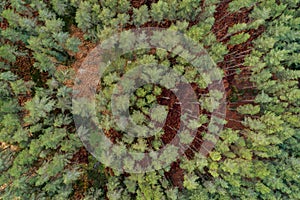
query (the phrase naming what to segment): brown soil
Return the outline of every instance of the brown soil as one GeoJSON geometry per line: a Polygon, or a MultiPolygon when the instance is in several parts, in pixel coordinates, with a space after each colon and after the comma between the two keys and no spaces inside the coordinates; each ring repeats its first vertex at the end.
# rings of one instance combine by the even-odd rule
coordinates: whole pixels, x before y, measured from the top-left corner
{"type": "Polygon", "coordinates": [[[253,9],[241,9],[240,12],[233,13],[229,13],[227,10],[231,1],[232,0],[223,0],[217,7],[214,15],[215,19],[215,22],[212,29],[216,36],[218,41],[222,40],[223,44],[231,38],[226,38],[226,40],[222,39],[227,35],[228,28],[233,26],[234,24],[241,23],[245,23],[249,22],[249,18],[248,16],[250,12],[253,9]]]}
{"type": "Polygon", "coordinates": [[[155,3],[159,0],[131,0],[131,4],[134,8],[138,8],[142,6],[143,5],[147,5],[149,9],[152,3],[155,3]]]}
{"type": "MultiPolygon", "coordinates": [[[[88,179],[88,175],[85,173],[81,175],[81,179],[80,184],[75,184],[74,187],[74,193],[72,198],[71,199],[75,200],[82,199],[84,198],[84,194],[87,190],[89,185],[91,185],[91,181],[89,180],[88,179]]],[[[73,156],[70,160],[70,163],[67,165],[76,165],[81,164],[87,166],[89,153],[84,147],[81,147],[73,156]]]]}
{"type": "Polygon", "coordinates": [[[105,132],[104,134],[111,140],[111,142],[115,144],[115,142],[116,144],[118,140],[122,138],[122,135],[120,133],[113,129],[109,129],[111,130],[105,132]]]}
{"type": "MultiPolygon", "coordinates": [[[[71,35],[72,37],[76,37],[80,39],[82,43],[81,44],[79,47],[79,50],[74,56],[76,60],[73,64],[72,62],[71,68],[76,72],[77,72],[81,65],[81,64],[86,57],[89,52],[97,45],[95,44],[93,44],[84,40],[84,33],[78,28],[74,26],[73,25],[70,29],[71,31],[71,35]]],[[[79,163],[83,163],[88,164],[88,156],[89,154],[87,150],[83,147],[75,154],[74,155],[71,161],[73,161],[79,163]]],[[[66,83],[70,86],[74,85],[73,84],[73,80],[70,80],[66,83]]],[[[62,70],[69,67],[66,66],[61,66],[61,70],[62,70]]]]}
{"type": "Polygon", "coordinates": [[[81,147],[77,153],[75,153],[70,161],[71,163],[86,164],[88,163],[88,157],[89,153],[87,151],[84,147],[81,147]]]}
{"type": "Polygon", "coordinates": [[[72,37],[76,37],[80,39],[82,43],[81,44],[79,47],[79,50],[74,56],[76,60],[71,66],[75,71],[76,72],[77,72],[81,65],[81,64],[86,57],[89,52],[98,45],[91,42],[84,40],[84,32],[83,32],[78,28],[73,25],[72,25],[70,29],[71,31],[71,33],[70,33],[72,37]]]}
{"type": "Polygon", "coordinates": [[[6,19],[5,18],[1,21],[3,22],[0,22],[0,29],[1,29],[5,30],[9,25],[6,19]]]}
{"type": "MultiPolygon", "coordinates": [[[[254,88],[253,84],[249,80],[249,76],[251,71],[243,65],[239,65],[244,62],[244,57],[250,54],[253,47],[252,41],[258,37],[264,30],[262,26],[257,30],[252,30],[246,31],[251,37],[245,43],[237,45],[227,45],[229,52],[224,58],[223,62],[218,63],[218,66],[224,70],[226,77],[225,81],[226,85],[225,86],[227,93],[227,101],[228,103],[226,111],[226,119],[228,123],[224,127],[229,128],[240,130],[245,127],[239,122],[243,120],[243,116],[238,113],[235,108],[246,103],[244,100],[249,101],[253,100],[254,96],[253,94],[253,90],[245,90],[245,88],[254,88]],[[236,96],[235,102],[231,102],[232,95],[236,96]],[[238,75],[236,72],[236,69],[240,69],[241,71],[238,75]],[[239,94],[238,91],[243,91],[243,94],[239,94]],[[235,92],[233,88],[236,90],[235,92]]],[[[238,23],[248,23],[250,19],[248,15],[251,12],[252,8],[246,9],[241,9],[240,12],[232,13],[228,13],[227,9],[230,2],[230,0],[224,0],[217,8],[214,16],[216,20],[212,30],[216,34],[217,40],[225,44],[226,42],[230,40],[230,36],[227,35],[228,28],[238,23]]]]}
{"type": "Polygon", "coordinates": [[[11,70],[25,81],[32,81],[32,67],[34,63],[34,59],[32,58],[27,57],[23,56],[24,57],[19,56],[21,57],[17,57],[16,62],[15,61],[14,66],[17,66],[17,68],[12,68],[11,70]]]}
{"type": "Polygon", "coordinates": [[[165,89],[161,92],[163,93],[157,98],[157,100],[159,104],[168,106],[168,108],[169,112],[167,116],[166,121],[163,128],[164,132],[164,133],[161,138],[164,144],[169,144],[176,134],[179,129],[180,123],[181,107],[179,104],[175,104],[175,103],[179,103],[178,99],[172,91],[165,89]],[[164,97],[171,98],[169,99],[164,99],[164,97]]]}
{"type": "Polygon", "coordinates": [[[172,182],[173,186],[180,188],[178,189],[183,189],[184,174],[184,170],[180,168],[180,164],[179,162],[175,162],[171,164],[171,170],[169,172],[165,172],[165,174],[166,178],[172,182]]]}

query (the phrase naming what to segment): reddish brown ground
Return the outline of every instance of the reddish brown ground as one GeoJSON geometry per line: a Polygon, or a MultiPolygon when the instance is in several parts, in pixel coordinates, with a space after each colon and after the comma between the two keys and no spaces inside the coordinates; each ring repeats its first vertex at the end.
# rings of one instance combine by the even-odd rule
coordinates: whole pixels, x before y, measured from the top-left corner
{"type": "Polygon", "coordinates": [[[175,162],[171,164],[171,169],[170,171],[165,173],[166,178],[172,182],[172,184],[180,189],[183,189],[184,174],[184,170],[180,168],[180,162],[175,162]]]}
{"type": "Polygon", "coordinates": [[[70,29],[71,31],[71,33],[70,33],[72,37],[76,37],[80,39],[82,43],[81,44],[79,47],[79,51],[74,55],[76,62],[74,62],[71,66],[75,71],[76,72],[77,72],[81,65],[81,64],[86,57],[89,52],[95,47],[98,45],[91,42],[84,40],[84,33],[78,28],[73,25],[72,26],[70,29]]]}
{"type": "Polygon", "coordinates": [[[164,133],[161,138],[164,144],[167,144],[171,142],[171,141],[175,136],[178,130],[180,125],[181,107],[179,104],[174,104],[179,102],[177,98],[174,93],[169,90],[165,89],[164,89],[162,93],[157,99],[157,100],[159,104],[168,106],[168,108],[169,112],[167,116],[166,121],[163,128],[164,132],[164,133]],[[167,100],[169,99],[164,99],[163,97],[167,97],[171,99],[167,100]]]}
{"type": "MultiPolygon", "coordinates": [[[[84,198],[84,194],[87,190],[89,186],[90,184],[91,186],[91,180],[88,180],[88,175],[85,173],[81,175],[81,179],[80,184],[75,184],[74,187],[74,191],[73,198],[71,198],[75,200],[79,199],[83,199],[84,198]]],[[[71,160],[70,161],[69,165],[76,165],[81,164],[87,166],[88,162],[88,158],[89,154],[87,150],[83,147],[81,148],[80,148],[78,152],[74,154],[71,160]]]]}
{"type": "Polygon", "coordinates": [[[6,19],[2,19],[4,20],[0,22],[0,29],[1,29],[5,30],[8,26],[9,25],[6,19]]]}
{"type": "MultiPolygon", "coordinates": [[[[74,26],[73,25],[70,29],[70,33],[72,37],[76,37],[80,39],[82,43],[81,44],[79,47],[79,51],[78,52],[74,54],[70,52],[70,54],[73,54],[75,58],[76,61],[75,62],[71,64],[70,68],[72,68],[75,72],[76,73],[80,67],[82,65],[81,64],[86,57],[88,55],[87,54],[97,45],[90,42],[84,40],[84,33],[78,28],[74,26]]],[[[74,155],[73,160],[81,161],[79,162],[82,163],[88,163],[88,158],[87,160],[88,155],[88,151],[84,148],[82,148],[74,155]]],[[[73,86],[73,82],[69,80],[68,83],[69,86],[73,86]]],[[[62,70],[68,68],[67,66],[62,66],[62,70]]]]}
{"type": "Polygon", "coordinates": [[[131,4],[134,8],[138,8],[142,6],[143,5],[147,5],[149,9],[152,3],[155,3],[159,0],[131,0],[131,4]]]}
{"type": "Polygon", "coordinates": [[[80,148],[78,152],[74,154],[71,160],[69,161],[72,163],[84,164],[88,163],[88,156],[89,154],[83,146],[82,148],[80,148]]]}
{"type": "MultiPolygon", "coordinates": [[[[239,65],[244,62],[244,58],[250,53],[253,46],[252,41],[258,37],[264,30],[262,26],[257,30],[253,30],[245,31],[251,35],[248,41],[242,44],[236,45],[227,45],[229,52],[224,58],[223,62],[218,63],[218,66],[224,70],[226,77],[225,77],[227,96],[227,102],[228,102],[226,114],[226,119],[228,122],[225,127],[240,130],[245,127],[238,121],[244,119],[240,114],[236,112],[235,108],[246,103],[254,99],[253,90],[248,90],[245,88],[252,88],[253,86],[249,80],[250,70],[243,65],[239,65]],[[236,69],[241,69],[240,75],[236,73],[236,69]]],[[[217,8],[214,16],[216,20],[212,30],[215,34],[218,40],[219,41],[225,44],[230,38],[227,35],[228,28],[238,23],[248,23],[250,19],[248,15],[252,8],[247,9],[243,9],[239,12],[233,13],[228,13],[227,10],[230,0],[224,0],[217,8]]]]}

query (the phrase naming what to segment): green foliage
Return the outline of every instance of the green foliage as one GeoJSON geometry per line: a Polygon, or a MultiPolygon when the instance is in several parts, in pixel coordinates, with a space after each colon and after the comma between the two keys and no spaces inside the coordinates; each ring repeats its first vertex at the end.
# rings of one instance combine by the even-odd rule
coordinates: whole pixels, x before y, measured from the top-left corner
{"type": "Polygon", "coordinates": [[[254,106],[251,104],[245,104],[247,105],[239,106],[237,109],[238,112],[245,115],[246,114],[255,115],[259,113],[260,111],[260,106],[258,105],[254,106]]]}
{"type": "Polygon", "coordinates": [[[13,48],[9,45],[4,45],[0,47],[0,56],[4,59],[5,59],[10,62],[15,62],[16,60],[15,52],[14,48],[13,48]]]}
{"type": "Polygon", "coordinates": [[[228,33],[233,34],[238,32],[241,31],[245,30],[248,26],[246,23],[238,23],[240,24],[235,24],[231,27],[228,29],[228,33]]]}
{"type": "Polygon", "coordinates": [[[80,44],[81,43],[79,39],[77,38],[71,37],[73,38],[68,38],[66,41],[66,48],[71,51],[74,52],[78,52],[79,48],[78,50],[78,47],[80,44]]]}
{"type": "Polygon", "coordinates": [[[68,4],[68,0],[58,1],[60,0],[52,0],[51,3],[53,7],[53,9],[57,14],[62,16],[68,14],[68,10],[70,9],[70,5],[68,4]]]}
{"type": "Polygon", "coordinates": [[[219,161],[221,158],[221,156],[219,152],[212,152],[211,151],[210,156],[213,161],[219,161]]]}
{"type": "Polygon", "coordinates": [[[229,42],[228,43],[232,45],[235,45],[246,42],[250,37],[251,36],[247,33],[240,33],[231,37],[229,42]]]}
{"type": "Polygon", "coordinates": [[[29,123],[33,124],[37,122],[42,118],[45,118],[48,114],[53,108],[55,104],[55,101],[45,97],[34,96],[36,97],[31,101],[27,103],[25,108],[30,112],[30,115],[26,118],[26,122],[29,123]]]}
{"type": "Polygon", "coordinates": [[[192,190],[197,188],[198,184],[197,182],[196,182],[198,178],[199,177],[194,174],[188,174],[186,175],[185,175],[184,179],[184,183],[183,183],[185,188],[189,189],[187,190],[192,190]]]}
{"type": "Polygon", "coordinates": [[[151,110],[151,118],[154,119],[154,120],[162,123],[166,118],[168,113],[167,108],[164,106],[156,106],[152,109],[151,110]]]}
{"type": "MultiPolygon", "coordinates": [[[[67,60],[69,56],[66,50],[75,51],[80,42],[74,38],[69,39],[69,34],[63,31],[65,23],[62,19],[55,18],[55,14],[51,10],[50,1],[47,9],[43,2],[33,1],[29,4],[23,1],[12,1],[10,6],[14,9],[6,9],[0,13],[9,23],[7,30],[1,30],[1,56],[6,60],[6,64],[1,60],[1,69],[7,70],[14,69],[13,71],[1,71],[0,126],[1,150],[8,149],[3,152],[11,152],[0,156],[1,163],[6,162],[5,169],[1,166],[0,184],[1,188],[0,197],[6,199],[42,199],[46,198],[65,199],[69,197],[73,191],[72,185],[80,178],[79,164],[66,166],[81,145],[78,138],[70,130],[71,117],[64,113],[59,113],[60,92],[56,94],[54,90],[62,91],[63,80],[58,81],[55,87],[48,88],[36,87],[37,79],[31,77],[35,68],[42,71],[55,71],[56,65],[67,60]],[[28,58],[35,57],[35,64],[22,69],[24,63],[14,64],[20,58],[28,58]],[[28,75],[25,73],[28,67],[28,75]]],[[[53,8],[61,15],[66,14],[63,6],[53,8]]],[[[59,5],[53,1],[54,7],[59,5]]],[[[67,98],[69,94],[65,94],[63,98],[67,98]]],[[[65,1],[60,3],[69,4],[65,1]]]]}
{"type": "Polygon", "coordinates": [[[166,17],[167,17],[168,9],[168,3],[163,1],[164,0],[160,0],[156,3],[153,3],[151,6],[151,11],[150,11],[152,19],[155,21],[160,22],[166,17]]]}
{"type": "Polygon", "coordinates": [[[222,62],[224,58],[224,54],[225,56],[228,52],[227,48],[226,46],[219,43],[214,45],[211,48],[211,50],[212,54],[211,52],[212,60],[213,58],[214,62],[218,63],[216,62],[222,62]]]}
{"type": "Polygon", "coordinates": [[[196,19],[197,15],[201,12],[201,7],[199,5],[200,1],[198,0],[183,0],[183,1],[179,3],[179,6],[177,15],[177,19],[179,19],[192,20],[192,21],[196,19]]]}
{"type": "MultiPolygon", "coordinates": [[[[82,199],[193,199],[299,199],[300,190],[299,173],[299,127],[300,100],[299,79],[299,29],[300,21],[298,0],[230,1],[227,10],[236,14],[247,11],[249,15],[247,22],[231,24],[224,36],[222,30],[214,32],[214,25],[222,21],[215,12],[218,5],[225,4],[217,0],[182,0],[161,0],[151,3],[145,2],[137,8],[133,8],[134,1],[122,0],[85,1],[73,0],[28,1],[14,0],[0,2],[0,191],[0,199],[71,199],[78,195],[83,195],[82,199]],[[218,79],[207,70],[200,74],[188,61],[194,57],[187,52],[171,35],[164,36],[166,40],[172,41],[167,50],[159,49],[145,49],[128,53],[113,61],[103,76],[98,89],[96,111],[100,126],[108,134],[118,134],[114,142],[124,145],[124,149],[112,148],[119,157],[123,155],[125,147],[131,150],[130,155],[124,161],[124,169],[141,168],[145,157],[134,152],[149,152],[154,165],[154,171],[142,174],[122,173],[101,164],[90,156],[86,162],[81,142],[76,134],[72,118],[72,88],[66,83],[74,79],[74,69],[87,53],[78,51],[100,43],[112,34],[135,27],[140,27],[146,24],[150,26],[157,25],[186,34],[206,49],[212,59],[224,70],[222,64],[233,64],[231,59],[222,63],[225,58],[242,58],[250,83],[254,102],[237,103],[238,120],[227,117],[229,128],[225,128],[218,135],[206,134],[207,130],[220,130],[217,125],[208,123],[217,119],[210,117],[212,112],[218,113],[219,102],[224,96],[217,88],[198,94],[198,90],[204,90],[218,79]],[[175,130],[179,127],[172,127],[173,121],[168,122],[165,127],[155,127],[177,112],[176,106],[181,107],[168,94],[178,83],[177,77],[156,66],[159,64],[172,69],[192,84],[199,98],[195,104],[201,108],[201,115],[191,119],[188,113],[181,117],[184,127],[178,138],[165,130],[175,130]],[[130,95],[116,98],[117,108],[122,111],[129,110],[130,120],[138,125],[131,130],[143,138],[130,137],[118,128],[113,120],[110,103],[113,90],[124,74],[141,65],[149,66],[137,77],[146,84],[130,95]],[[247,44],[250,38],[252,45],[250,54],[231,50],[247,44]],[[175,145],[178,140],[188,150],[181,152],[181,147],[175,145]],[[174,136],[175,144],[163,143],[174,136]],[[165,146],[159,155],[153,154],[152,150],[157,151],[165,146]],[[197,138],[191,134],[191,130],[197,130],[197,138]],[[162,163],[169,165],[165,168],[160,169],[162,163]],[[183,55],[190,59],[185,59],[177,55],[183,55]],[[123,102],[130,99],[129,105],[123,102]],[[215,149],[208,149],[212,144],[215,149]],[[149,136],[150,129],[154,134],[149,136]],[[220,42],[230,38],[228,42],[220,42]]],[[[134,47],[135,36],[128,31],[123,33],[120,47],[134,47]]],[[[137,83],[131,79],[122,81],[121,87],[126,94],[137,83]]],[[[116,160],[105,151],[102,157],[112,162],[116,160]]],[[[151,42],[162,42],[159,32],[151,42]]],[[[194,64],[202,66],[206,62],[198,58],[194,64]]],[[[84,103],[73,107],[85,108],[84,103]]],[[[218,77],[223,80],[228,77],[218,77]]],[[[84,108],[77,111],[84,112],[84,108]]]]}
{"type": "Polygon", "coordinates": [[[246,0],[242,2],[241,2],[237,0],[233,0],[235,1],[230,2],[229,6],[229,10],[230,12],[234,12],[238,11],[242,8],[246,8],[245,7],[247,8],[252,6],[257,2],[253,0],[246,0]]]}
{"type": "Polygon", "coordinates": [[[145,23],[149,20],[149,16],[148,9],[146,5],[142,5],[141,7],[137,9],[135,7],[133,10],[133,23],[137,26],[139,26],[145,23]]]}
{"type": "Polygon", "coordinates": [[[79,7],[76,13],[76,17],[75,17],[77,24],[78,22],[78,27],[79,27],[83,30],[87,30],[92,27],[92,17],[91,13],[92,9],[92,4],[88,1],[83,1],[85,2],[81,2],[79,7]]]}

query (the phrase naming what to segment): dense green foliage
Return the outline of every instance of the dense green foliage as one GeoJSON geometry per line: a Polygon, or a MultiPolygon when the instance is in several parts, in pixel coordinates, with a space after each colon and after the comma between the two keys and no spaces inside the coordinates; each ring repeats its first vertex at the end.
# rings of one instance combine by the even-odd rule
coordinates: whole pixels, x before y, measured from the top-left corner
{"type": "MultiPolygon", "coordinates": [[[[133,7],[133,1],[125,0],[52,0],[48,1],[36,0],[2,0],[0,6],[0,199],[75,199],[79,196],[83,199],[174,199],[188,199],[192,200],[209,199],[300,199],[300,164],[299,160],[300,144],[300,15],[299,0],[267,0],[258,2],[253,0],[232,0],[226,10],[230,13],[249,10],[249,19],[247,23],[237,23],[230,26],[225,36],[226,40],[219,40],[212,30],[216,21],[215,14],[217,6],[222,2],[218,0],[160,0],[155,3],[133,7]],[[233,46],[247,43],[251,38],[251,31],[265,30],[260,36],[252,41],[253,47],[241,65],[246,66],[250,74],[247,78],[253,85],[253,99],[244,104],[239,105],[236,110],[240,115],[243,128],[236,127],[224,128],[218,138],[207,133],[205,127],[201,134],[202,139],[216,142],[215,148],[205,157],[190,146],[194,156],[182,156],[177,162],[182,173],[182,183],[176,185],[168,174],[173,171],[171,166],[145,173],[124,173],[108,168],[91,156],[85,156],[88,161],[83,162],[79,161],[80,153],[84,147],[77,134],[72,115],[72,88],[67,82],[73,80],[75,72],[73,66],[82,43],[99,43],[115,33],[127,29],[147,26],[163,27],[184,33],[205,48],[210,56],[220,69],[225,57],[233,46]],[[84,39],[77,38],[71,28],[76,27],[84,33],[84,39]]],[[[122,131],[117,129],[110,116],[110,100],[114,86],[127,71],[137,66],[156,63],[173,69],[191,83],[204,90],[207,86],[205,76],[199,74],[186,60],[161,49],[156,49],[155,53],[147,50],[140,50],[128,53],[113,61],[101,79],[101,90],[96,97],[99,122],[106,131],[114,130],[122,135],[122,131]]],[[[163,123],[168,113],[167,106],[154,106],[165,87],[153,84],[147,84],[137,89],[130,99],[130,114],[135,124],[153,127],[149,120],[153,119],[158,123],[163,123]]],[[[161,138],[165,131],[160,130],[152,137],[150,146],[148,138],[133,139],[124,135],[116,140],[137,152],[157,151],[163,144],[161,138]]],[[[188,128],[199,129],[207,124],[208,119],[221,97],[218,91],[212,91],[200,97],[198,103],[206,111],[197,119],[189,121],[188,128]]],[[[182,143],[189,145],[193,140],[188,133],[179,138],[182,143]]],[[[172,160],[175,149],[170,148],[162,158],[172,160]]],[[[151,67],[144,73],[150,75],[160,74],[159,69],[151,67]]],[[[174,81],[168,73],[168,80],[164,85],[173,85],[174,81]]],[[[123,109],[124,101],[116,99],[117,107],[123,109]]],[[[134,130],[141,136],[146,133],[144,129],[134,130]]],[[[134,163],[130,160],[126,160],[129,169],[134,163]]],[[[124,88],[133,84],[129,81],[123,84],[124,88]]],[[[143,158],[135,157],[135,161],[143,158]]],[[[225,71],[223,79],[227,78],[225,71]]]]}

